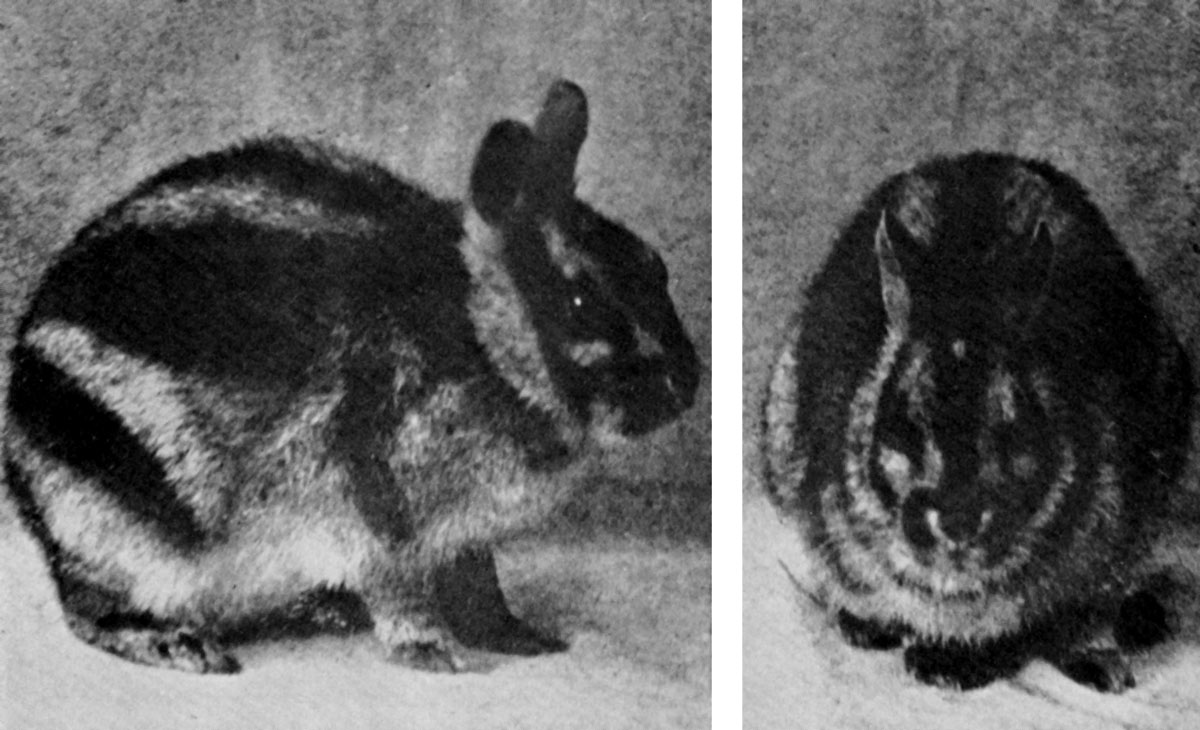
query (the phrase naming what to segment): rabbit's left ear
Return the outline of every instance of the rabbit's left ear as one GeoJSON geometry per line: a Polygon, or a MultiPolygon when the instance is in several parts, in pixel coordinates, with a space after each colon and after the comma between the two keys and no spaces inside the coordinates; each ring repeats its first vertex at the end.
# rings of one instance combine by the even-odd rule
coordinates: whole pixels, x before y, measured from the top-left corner
{"type": "Polygon", "coordinates": [[[525,182],[531,162],[535,134],[525,125],[512,119],[495,123],[489,130],[481,144],[476,156],[470,179],[470,195],[472,203],[486,221],[494,225],[503,220],[516,204],[525,182]]]}

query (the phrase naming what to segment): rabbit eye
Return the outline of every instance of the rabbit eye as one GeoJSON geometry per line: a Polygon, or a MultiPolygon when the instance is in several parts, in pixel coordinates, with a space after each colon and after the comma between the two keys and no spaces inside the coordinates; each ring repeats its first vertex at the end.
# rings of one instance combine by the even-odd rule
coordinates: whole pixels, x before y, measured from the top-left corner
{"type": "Polygon", "coordinates": [[[566,304],[568,316],[573,317],[577,317],[588,308],[590,298],[583,290],[576,289],[569,293],[566,300],[566,304]]]}
{"type": "Polygon", "coordinates": [[[581,325],[591,316],[591,312],[595,309],[595,297],[587,291],[585,286],[577,285],[567,291],[564,304],[565,308],[565,315],[568,321],[576,325],[581,325]]]}

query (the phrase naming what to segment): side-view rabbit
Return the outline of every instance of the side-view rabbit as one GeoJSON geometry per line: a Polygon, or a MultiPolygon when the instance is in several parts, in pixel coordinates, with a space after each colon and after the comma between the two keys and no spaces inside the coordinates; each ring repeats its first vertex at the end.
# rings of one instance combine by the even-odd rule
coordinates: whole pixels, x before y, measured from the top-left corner
{"type": "Polygon", "coordinates": [[[904,649],[905,665],[919,680],[969,689],[1014,674],[1030,657],[1043,656],[1076,680],[1102,690],[1120,691],[1133,684],[1127,652],[1162,639],[1170,623],[1144,563],[1186,458],[1193,387],[1190,365],[1134,265],[1080,185],[1048,164],[1000,154],[976,153],[929,161],[882,183],[851,220],[808,288],[805,309],[791,328],[772,375],[764,417],[764,460],[769,494],[782,514],[797,526],[812,559],[811,592],[854,646],[904,649]]]}
{"type": "Polygon", "coordinates": [[[587,102],[577,85],[555,82],[532,128],[510,119],[491,126],[477,151],[465,205],[435,199],[379,166],[309,142],[270,138],[183,161],[150,178],[82,230],[47,272],[18,327],[4,444],[6,477],[24,520],[45,549],[67,621],[82,640],[133,661],[200,672],[237,670],[222,644],[258,616],[297,614],[329,597],[359,606],[392,660],[441,672],[470,668],[463,646],[530,655],[565,647],[508,613],[489,550],[498,540],[537,526],[564,497],[595,444],[619,444],[671,421],[692,404],[701,368],[668,295],[665,263],[643,240],[575,198],[574,165],[587,131],[587,102]]]}

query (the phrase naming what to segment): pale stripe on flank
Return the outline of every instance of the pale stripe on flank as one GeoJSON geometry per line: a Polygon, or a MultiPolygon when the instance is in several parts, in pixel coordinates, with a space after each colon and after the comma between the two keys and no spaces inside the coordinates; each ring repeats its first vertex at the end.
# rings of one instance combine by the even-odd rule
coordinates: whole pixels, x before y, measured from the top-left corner
{"type": "Polygon", "coordinates": [[[6,437],[9,454],[30,477],[31,489],[49,533],[66,552],[83,560],[87,580],[127,595],[132,610],[144,610],[161,617],[193,621],[232,619],[278,605],[316,586],[358,587],[365,564],[379,547],[345,500],[336,498],[345,491],[346,474],[333,466],[318,473],[304,488],[311,498],[306,502],[291,492],[281,502],[240,506],[240,517],[220,539],[196,549],[181,551],[160,540],[151,524],[129,513],[97,482],[33,448],[19,431],[12,427],[6,437]]]}
{"type": "Polygon", "coordinates": [[[202,488],[202,483],[218,470],[219,460],[196,429],[194,416],[185,401],[185,385],[166,368],[125,352],[101,341],[85,328],[58,320],[50,320],[39,325],[25,336],[24,342],[49,363],[63,371],[79,388],[117,415],[133,435],[157,457],[169,481],[176,484],[179,494],[194,509],[201,524],[207,524],[219,518],[224,503],[219,490],[202,488]]]}
{"type": "Polygon", "coordinates": [[[162,227],[183,228],[212,219],[219,213],[247,223],[302,235],[329,234],[366,235],[379,231],[379,225],[369,218],[330,210],[310,199],[285,196],[278,191],[241,180],[219,180],[199,183],[189,186],[167,185],[126,203],[113,226],[117,223],[142,227],[162,227]]]}
{"type": "Polygon", "coordinates": [[[765,429],[765,458],[768,469],[769,488],[776,492],[784,503],[791,503],[797,498],[804,472],[807,467],[808,455],[804,446],[796,443],[795,429],[797,406],[797,363],[794,351],[801,333],[801,324],[797,318],[791,322],[773,369],[769,383],[767,400],[764,411],[765,429]]]}

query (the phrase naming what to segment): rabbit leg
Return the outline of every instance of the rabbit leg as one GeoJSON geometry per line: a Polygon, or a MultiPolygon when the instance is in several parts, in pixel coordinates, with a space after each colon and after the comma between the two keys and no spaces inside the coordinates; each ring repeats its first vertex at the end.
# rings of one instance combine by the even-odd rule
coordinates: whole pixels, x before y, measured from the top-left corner
{"type": "Polygon", "coordinates": [[[1080,627],[1091,627],[1075,632],[1064,632],[1066,638],[1047,647],[1045,657],[1071,679],[1102,692],[1119,693],[1137,685],[1127,653],[1148,648],[1166,639],[1170,632],[1170,622],[1167,610],[1152,587],[1132,592],[1109,610],[1098,611],[1094,616],[1069,614],[1058,623],[1069,624],[1073,621],[1080,627]]]}
{"type": "MultiPolygon", "coordinates": [[[[1135,650],[1149,648],[1165,641],[1171,633],[1169,613],[1163,602],[1153,589],[1143,589],[1133,593],[1124,599],[1114,620],[1114,640],[1121,648],[1135,650]]],[[[1170,586],[1158,586],[1159,590],[1170,589],[1170,586]]]]}
{"type": "Polygon", "coordinates": [[[117,594],[77,579],[66,578],[60,581],[60,593],[67,625],[78,638],[92,646],[130,661],[151,666],[200,673],[234,673],[240,669],[238,662],[209,639],[200,629],[133,610],[123,605],[117,594]]]}
{"type": "Polygon", "coordinates": [[[188,626],[166,622],[148,616],[135,614],[106,616],[102,620],[94,621],[86,617],[67,614],[67,624],[80,639],[102,650],[133,662],[158,667],[201,673],[236,673],[240,668],[238,662],[204,637],[202,633],[188,626]]]}
{"type": "Polygon", "coordinates": [[[466,650],[455,638],[449,626],[440,616],[434,591],[434,580],[432,574],[399,569],[394,566],[404,564],[397,560],[392,566],[375,572],[380,575],[362,590],[362,597],[374,623],[374,633],[386,648],[392,661],[420,670],[451,673],[465,671],[470,668],[465,658],[466,650]]]}
{"type": "Polygon", "coordinates": [[[1018,644],[1004,640],[980,646],[970,645],[955,641],[933,644],[918,643],[908,647],[904,653],[905,668],[923,683],[968,690],[984,686],[996,680],[1014,675],[1018,672],[1027,656],[1018,644]]]}
{"type": "Polygon", "coordinates": [[[1065,674],[1076,682],[1089,686],[1101,692],[1119,693],[1135,686],[1136,682],[1128,659],[1121,650],[1114,645],[1110,646],[1090,645],[1077,649],[1062,656],[1052,658],[1052,662],[1065,674]]]}
{"type": "Polygon", "coordinates": [[[1126,651],[1134,651],[1151,646],[1163,640],[1169,631],[1166,610],[1150,591],[1140,591],[1129,596],[1110,614],[1103,614],[1090,633],[1081,636],[1072,643],[1062,643],[1049,647],[1047,659],[1073,680],[1102,692],[1119,693],[1137,685],[1126,651]]]}
{"type": "Polygon", "coordinates": [[[488,548],[463,549],[454,562],[437,569],[435,588],[440,612],[458,639],[467,646],[497,653],[528,656],[564,651],[568,645],[558,638],[541,633],[511,613],[500,586],[492,553],[488,548]]]}

